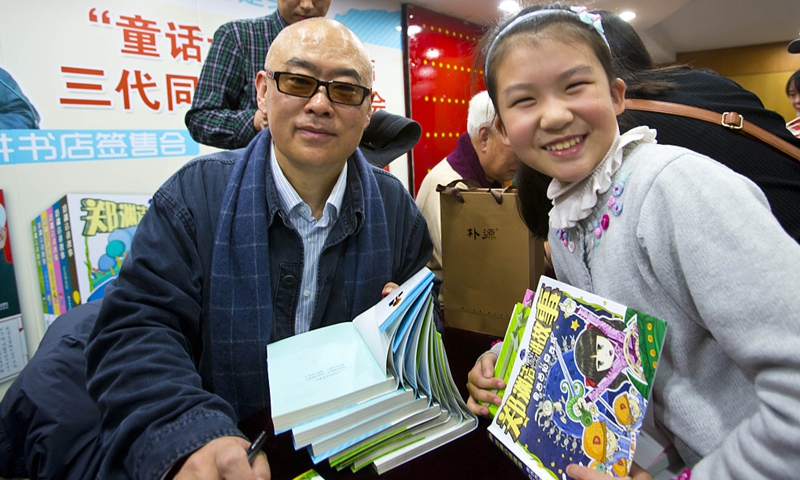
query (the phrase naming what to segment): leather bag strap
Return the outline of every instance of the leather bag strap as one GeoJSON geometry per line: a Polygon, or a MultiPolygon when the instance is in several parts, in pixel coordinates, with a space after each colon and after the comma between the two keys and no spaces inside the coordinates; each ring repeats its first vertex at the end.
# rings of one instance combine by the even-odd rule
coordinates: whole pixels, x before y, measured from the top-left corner
{"type": "Polygon", "coordinates": [[[696,107],[668,102],[637,99],[625,99],[625,109],[662,113],[692,118],[720,125],[768,145],[782,153],[800,161],[800,149],[794,145],[750,122],[745,121],[744,117],[734,111],[719,113],[696,107]]]}

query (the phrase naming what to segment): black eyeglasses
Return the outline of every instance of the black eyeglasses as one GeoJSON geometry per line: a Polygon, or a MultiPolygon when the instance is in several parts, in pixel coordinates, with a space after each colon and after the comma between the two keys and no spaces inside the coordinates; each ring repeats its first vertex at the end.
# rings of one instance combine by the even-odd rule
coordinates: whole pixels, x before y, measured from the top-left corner
{"type": "Polygon", "coordinates": [[[267,77],[275,80],[278,91],[291,96],[310,98],[315,95],[320,86],[324,86],[327,96],[331,102],[354,106],[361,105],[365,99],[370,94],[371,89],[359,85],[337,81],[322,81],[311,76],[295,73],[266,70],[267,77]]]}

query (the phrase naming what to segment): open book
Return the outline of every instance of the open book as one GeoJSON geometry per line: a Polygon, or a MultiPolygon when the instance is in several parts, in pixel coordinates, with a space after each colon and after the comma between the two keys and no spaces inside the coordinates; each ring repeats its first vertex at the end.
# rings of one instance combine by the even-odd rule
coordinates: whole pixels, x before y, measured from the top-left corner
{"type": "Polygon", "coordinates": [[[468,410],[453,381],[441,337],[436,328],[434,302],[432,291],[434,276],[427,268],[423,268],[389,295],[352,321],[325,327],[288,338],[269,345],[267,363],[275,433],[291,430],[296,449],[307,448],[315,464],[328,459],[337,468],[359,469],[371,464],[380,474],[475,429],[478,419],[468,410]]]}
{"type": "Polygon", "coordinates": [[[568,464],[577,463],[620,478],[628,475],[644,418],[666,330],[666,322],[542,275],[533,303],[501,405],[488,430],[489,438],[519,465],[531,479],[562,479],[568,464]]]}

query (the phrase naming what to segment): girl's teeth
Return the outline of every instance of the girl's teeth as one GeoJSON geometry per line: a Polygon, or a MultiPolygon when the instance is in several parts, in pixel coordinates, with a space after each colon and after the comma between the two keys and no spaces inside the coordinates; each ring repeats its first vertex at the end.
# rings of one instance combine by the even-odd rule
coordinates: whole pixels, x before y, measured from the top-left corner
{"type": "Polygon", "coordinates": [[[564,142],[560,142],[554,145],[547,146],[546,149],[549,151],[557,151],[564,150],[573,146],[580,142],[582,137],[577,137],[570,140],[564,142]]]}

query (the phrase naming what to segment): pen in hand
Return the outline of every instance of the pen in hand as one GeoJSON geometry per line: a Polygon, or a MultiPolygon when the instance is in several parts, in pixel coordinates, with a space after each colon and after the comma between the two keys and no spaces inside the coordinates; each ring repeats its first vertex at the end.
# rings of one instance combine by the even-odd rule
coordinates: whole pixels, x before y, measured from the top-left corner
{"type": "Polygon", "coordinates": [[[262,431],[256,439],[246,450],[248,463],[252,463],[252,462],[256,455],[262,448],[267,438],[267,431],[262,431]]]}

